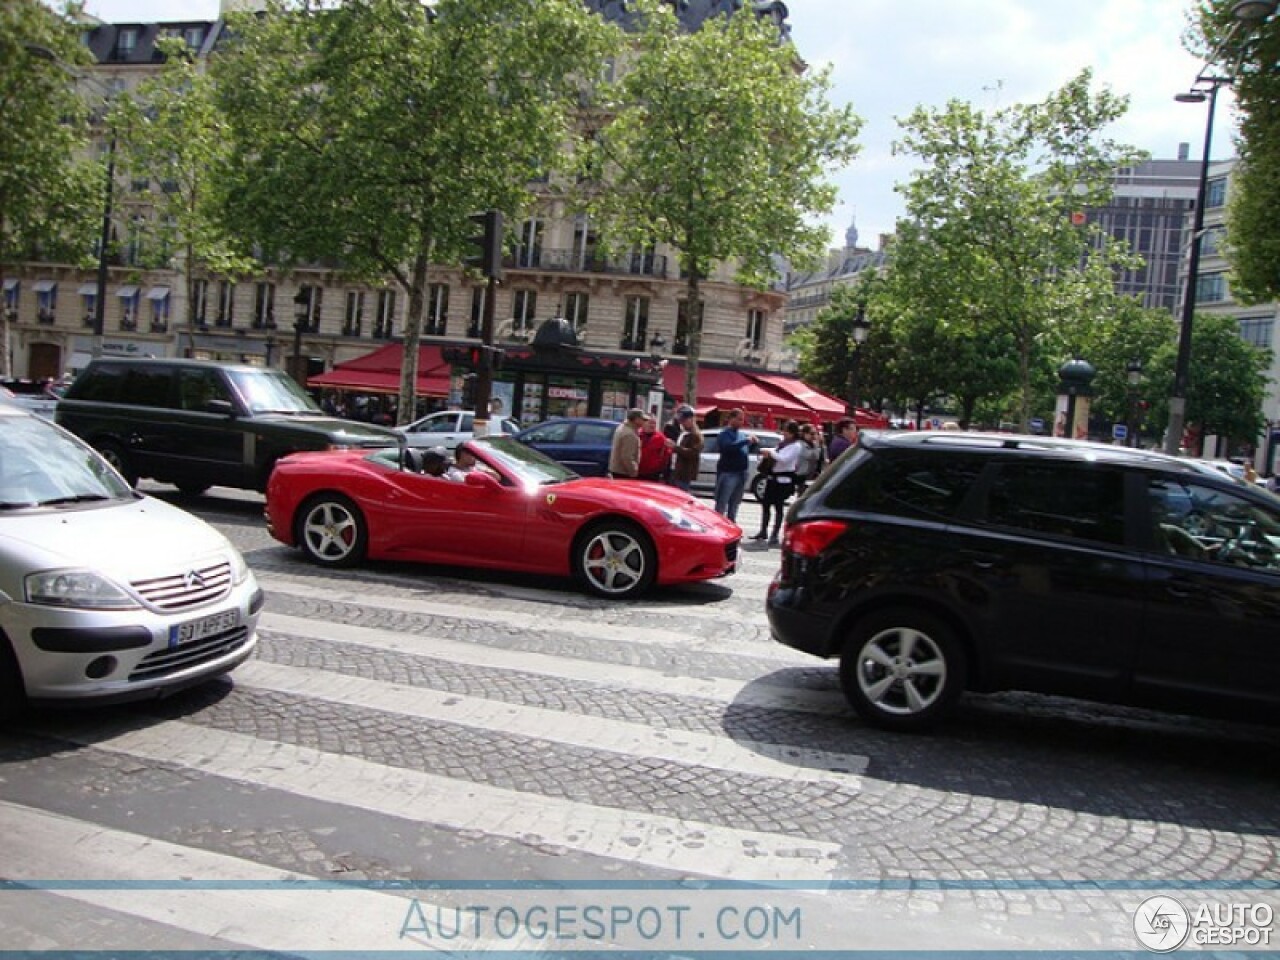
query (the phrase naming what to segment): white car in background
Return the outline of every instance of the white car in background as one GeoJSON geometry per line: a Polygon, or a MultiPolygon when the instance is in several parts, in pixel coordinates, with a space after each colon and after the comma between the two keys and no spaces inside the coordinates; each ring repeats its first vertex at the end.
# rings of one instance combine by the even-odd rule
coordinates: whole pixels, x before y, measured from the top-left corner
{"type": "MultiPolygon", "coordinates": [[[[409,424],[395,428],[406,440],[407,445],[413,447],[443,447],[451,452],[459,443],[473,438],[475,414],[471,411],[449,410],[429,414],[409,424]]],[[[509,418],[494,418],[489,421],[489,434],[513,435],[521,430],[519,422],[509,418]]]]}
{"type": "Polygon", "coordinates": [[[101,703],[153,697],[225,674],[252,655],[264,595],[240,553],[223,535],[198,518],[167,503],[139,494],[89,445],[53,423],[0,402],[0,713],[14,712],[27,703],[101,703]]]}
{"type": "MultiPolygon", "coordinates": [[[[755,437],[758,443],[749,456],[749,466],[746,490],[758,501],[762,499],[765,478],[756,471],[759,460],[758,449],[776,449],[782,441],[782,435],[774,431],[750,429],[746,428],[741,432],[755,437]]],[[[705,490],[714,490],[716,479],[716,471],[719,455],[718,438],[721,431],[719,427],[702,430],[705,443],[700,459],[698,478],[693,485],[694,489],[705,490]]]]}

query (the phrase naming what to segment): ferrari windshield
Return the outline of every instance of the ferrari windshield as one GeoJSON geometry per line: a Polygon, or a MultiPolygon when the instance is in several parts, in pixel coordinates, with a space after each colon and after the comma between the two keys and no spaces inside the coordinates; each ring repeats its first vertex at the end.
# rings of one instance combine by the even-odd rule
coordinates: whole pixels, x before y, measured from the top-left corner
{"type": "Polygon", "coordinates": [[[71,504],[132,498],[132,490],[110,466],[91,448],[43,419],[28,415],[0,416],[0,510],[13,510],[27,507],[71,504]]]}
{"type": "Polygon", "coordinates": [[[478,452],[480,456],[519,478],[523,485],[541,485],[559,483],[579,478],[579,474],[542,453],[510,437],[504,436],[487,436],[474,439],[465,444],[478,452]]]}

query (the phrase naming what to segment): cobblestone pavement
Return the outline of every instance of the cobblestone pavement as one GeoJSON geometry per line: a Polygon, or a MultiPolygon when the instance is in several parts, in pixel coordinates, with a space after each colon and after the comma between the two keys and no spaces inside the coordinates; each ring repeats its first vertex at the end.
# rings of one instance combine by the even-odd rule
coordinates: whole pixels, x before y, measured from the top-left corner
{"type": "MultiPolygon", "coordinates": [[[[862,727],[841,702],[833,667],[780,647],[769,639],[762,601],[778,552],[747,543],[741,573],[722,582],[662,590],[634,604],[613,604],[538,578],[381,564],[340,574],[315,568],[265,535],[259,497],[217,492],[183,504],[221,528],[245,553],[268,595],[257,656],[226,680],[158,702],[77,713],[35,713],[0,734],[0,835],[25,837],[42,879],[95,880],[95,844],[131,850],[130,857],[101,854],[108,875],[136,881],[127,864],[151,878],[265,877],[386,883],[470,879],[699,885],[754,880],[897,897],[841,914],[823,908],[810,936],[841,938],[859,909],[906,918],[919,946],[930,943],[919,925],[957,911],[1000,948],[1028,945],[1051,917],[1063,930],[1089,928],[1096,944],[1127,935],[1134,903],[1159,884],[1275,890],[1280,807],[1276,802],[1280,731],[1022,695],[967,698],[953,720],[931,736],[893,736],[862,727]],[[1130,890],[1123,909],[1100,909],[1088,896],[1130,890]],[[85,831],[64,863],[56,850],[85,831]]],[[[234,943],[289,951],[244,918],[202,925],[177,911],[46,890],[15,907],[12,890],[0,894],[0,942],[26,949],[73,948],[49,927],[69,921],[101,938],[162,948],[234,943]]],[[[29,879],[0,854],[0,881],[29,879]]],[[[748,501],[739,520],[752,533],[759,509],[748,501]]]]}

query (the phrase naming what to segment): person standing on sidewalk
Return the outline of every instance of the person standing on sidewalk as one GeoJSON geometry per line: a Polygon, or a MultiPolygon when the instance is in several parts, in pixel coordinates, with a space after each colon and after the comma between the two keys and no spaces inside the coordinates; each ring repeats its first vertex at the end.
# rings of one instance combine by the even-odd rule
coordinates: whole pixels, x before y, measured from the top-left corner
{"type": "Polygon", "coordinates": [[[799,426],[793,421],[788,421],[782,427],[783,441],[774,451],[764,451],[763,456],[769,456],[773,466],[766,476],[763,499],[763,512],[760,530],[752,539],[758,541],[767,539],[770,546],[777,546],[787,502],[795,491],[797,463],[804,445],[800,439],[799,426]],[[771,512],[773,516],[772,533],[768,531],[771,512]]]}
{"type": "Polygon", "coordinates": [[[739,506],[744,495],[747,475],[750,464],[749,452],[757,442],[755,437],[740,432],[746,418],[742,409],[734,409],[729,414],[727,422],[718,435],[719,452],[715,490],[715,510],[735,523],[739,506]]]}
{"type": "Polygon", "coordinates": [[[640,429],[645,419],[645,412],[637,408],[633,408],[628,412],[626,420],[616,429],[613,437],[608,469],[610,477],[616,479],[634,479],[638,478],[641,447],[640,429]]]}
{"type": "Polygon", "coordinates": [[[682,490],[689,491],[696,480],[699,471],[701,454],[705,444],[703,436],[696,422],[695,412],[691,406],[682,405],[676,409],[675,419],[680,425],[681,431],[675,443],[672,482],[682,490]]]}
{"type": "Polygon", "coordinates": [[[850,447],[857,444],[858,432],[855,420],[849,417],[841,418],[836,424],[834,435],[828,447],[828,462],[833,462],[842,453],[850,447]]]}

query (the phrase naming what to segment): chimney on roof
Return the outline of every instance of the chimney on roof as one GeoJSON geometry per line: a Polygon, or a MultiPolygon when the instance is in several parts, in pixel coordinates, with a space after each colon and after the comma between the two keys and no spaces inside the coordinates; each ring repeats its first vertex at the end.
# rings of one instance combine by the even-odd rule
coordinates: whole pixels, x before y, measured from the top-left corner
{"type": "Polygon", "coordinates": [[[1181,142],[1178,146],[1178,150],[1177,159],[1180,161],[1185,161],[1189,159],[1190,149],[1190,144],[1187,142],[1181,142]]]}

